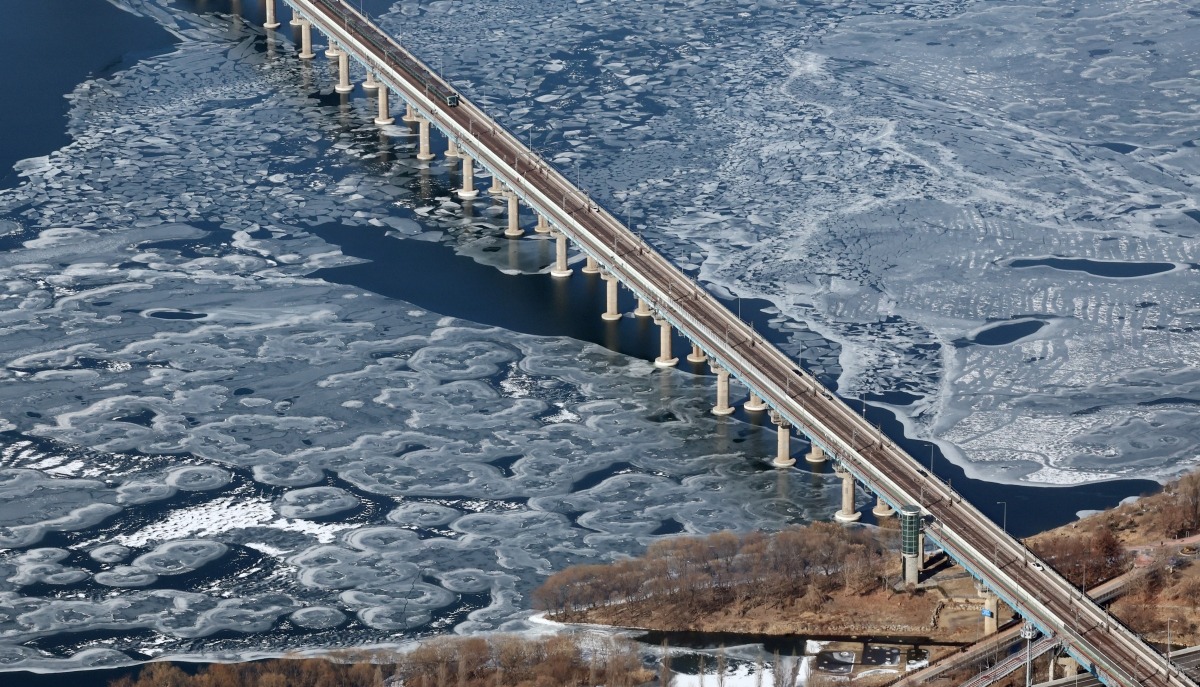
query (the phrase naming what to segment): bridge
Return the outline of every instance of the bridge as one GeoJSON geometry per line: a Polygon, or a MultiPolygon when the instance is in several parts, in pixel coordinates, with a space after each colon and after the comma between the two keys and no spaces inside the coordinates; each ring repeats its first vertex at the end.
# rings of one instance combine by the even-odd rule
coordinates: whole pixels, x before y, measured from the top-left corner
{"type": "MultiPolygon", "coordinates": [[[[392,124],[389,97],[394,92],[407,106],[405,119],[419,126],[419,160],[431,160],[430,126],[437,128],[449,141],[448,155],[462,158],[462,199],[475,197],[473,165],[477,162],[492,174],[492,192],[508,202],[508,237],[518,238],[524,234],[516,219],[520,202],[539,213],[537,232],[549,234],[557,242],[552,278],[569,277],[568,249],[571,244],[586,257],[585,272],[600,272],[607,283],[606,320],[621,319],[616,300],[621,284],[638,296],[637,316],[652,316],[661,328],[659,367],[673,367],[672,332],[676,330],[693,342],[689,361],[710,363],[717,375],[716,415],[730,414],[729,381],[732,375],[751,390],[747,411],[768,411],[778,431],[776,467],[792,466],[790,443],[793,427],[811,442],[810,462],[832,459],[843,482],[842,508],[834,517],[845,522],[855,520],[854,491],[857,482],[878,496],[881,516],[914,504],[926,522],[925,534],[974,576],[996,598],[1002,600],[1049,638],[1064,645],[1076,660],[1103,683],[1115,687],[1182,687],[1196,684],[1132,632],[942,482],[922,469],[917,462],[671,263],[433,71],[343,0],[284,0],[293,10],[292,24],[300,31],[299,59],[313,59],[312,32],[314,27],[331,41],[326,55],[339,60],[338,92],[350,93],[349,62],[354,59],[367,73],[366,88],[376,91],[379,125],[392,124]]],[[[278,28],[274,0],[266,0],[268,29],[278,28]]]]}

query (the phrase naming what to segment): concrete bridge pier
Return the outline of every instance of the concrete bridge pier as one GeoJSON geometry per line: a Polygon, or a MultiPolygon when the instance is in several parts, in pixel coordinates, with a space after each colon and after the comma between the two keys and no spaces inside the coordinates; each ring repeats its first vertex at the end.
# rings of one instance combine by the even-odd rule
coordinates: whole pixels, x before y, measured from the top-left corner
{"type": "Polygon", "coordinates": [[[872,512],[877,519],[882,519],[894,516],[896,512],[885,501],[877,497],[876,505],[873,507],[872,512]]]}
{"type": "Polygon", "coordinates": [[[652,317],[653,313],[649,308],[648,302],[644,299],[638,296],[637,301],[637,306],[633,314],[637,317],[652,317]]]}
{"type": "Polygon", "coordinates": [[[265,15],[264,28],[272,30],[277,29],[280,25],[276,17],[276,11],[275,0],[266,0],[265,5],[265,15]]]}
{"type": "Polygon", "coordinates": [[[552,232],[550,225],[546,219],[545,215],[539,213],[537,216],[537,222],[534,231],[539,234],[551,234],[552,232]]]}
{"type": "Polygon", "coordinates": [[[1079,664],[1074,658],[1064,655],[1051,660],[1049,663],[1049,668],[1048,681],[1052,683],[1055,679],[1055,673],[1056,663],[1063,671],[1063,677],[1072,677],[1077,675],[1079,671],[1079,664]]]}
{"type": "Polygon", "coordinates": [[[447,149],[444,155],[448,162],[452,163],[459,158],[463,156],[458,146],[457,140],[451,137],[449,140],[447,149]]]}
{"type": "Polygon", "coordinates": [[[350,82],[349,73],[349,54],[345,51],[339,51],[337,54],[339,73],[339,82],[335,87],[335,91],[339,93],[348,93],[353,91],[354,87],[350,82]]]}
{"type": "Polygon", "coordinates": [[[419,151],[416,157],[418,160],[427,161],[434,159],[436,157],[430,150],[430,123],[428,119],[420,117],[418,122],[419,128],[419,151]]]}
{"type": "Polygon", "coordinates": [[[343,53],[339,48],[335,41],[330,38],[327,48],[324,53],[327,58],[331,60],[336,59],[343,53]]]}
{"type": "Polygon", "coordinates": [[[777,451],[776,456],[772,463],[773,467],[783,468],[790,467],[794,465],[796,461],[791,456],[791,424],[778,413],[772,412],[771,417],[772,422],[777,425],[777,451]]]}
{"type": "Polygon", "coordinates": [[[717,377],[717,400],[716,405],[711,411],[714,415],[723,416],[731,414],[736,410],[729,403],[729,396],[730,374],[727,370],[714,364],[713,367],[717,377]]]}
{"type": "Polygon", "coordinates": [[[378,90],[379,84],[375,79],[373,72],[368,70],[362,86],[365,92],[374,92],[378,90]]]}
{"type": "Polygon", "coordinates": [[[820,464],[825,462],[826,457],[822,448],[814,443],[811,446],[810,450],[805,457],[806,462],[813,464],[820,464]]]}
{"type": "Polygon", "coordinates": [[[556,261],[554,269],[550,272],[552,277],[561,278],[569,277],[573,271],[568,265],[567,255],[568,249],[567,239],[566,235],[560,232],[551,232],[551,236],[556,240],[556,261]]]}
{"type": "Polygon", "coordinates": [[[386,126],[394,123],[394,118],[390,115],[389,108],[389,90],[387,86],[381,85],[378,90],[377,100],[378,104],[377,116],[373,122],[379,126],[386,126]]]}
{"type": "Polygon", "coordinates": [[[406,102],[406,109],[405,114],[401,117],[402,121],[411,123],[419,121],[419,116],[413,108],[411,103],[406,102]]]}
{"type": "Polygon", "coordinates": [[[586,274],[596,274],[601,273],[601,270],[594,258],[590,256],[586,256],[585,266],[580,271],[586,274]]]}
{"type": "Polygon", "coordinates": [[[499,196],[504,193],[504,189],[503,185],[496,174],[492,173],[492,182],[490,187],[487,192],[490,195],[495,196],[499,196]]]}
{"type": "Polygon", "coordinates": [[[983,611],[984,635],[991,635],[997,632],[998,625],[997,621],[998,605],[998,597],[989,591],[985,593],[984,598],[983,611]]]}
{"type": "Polygon", "coordinates": [[[767,409],[767,405],[755,393],[751,392],[748,401],[742,406],[746,411],[755,412],[760,412],[767,409]]]}
{"type": "Polygon", "coordinates": [[[301,29],[301,51],[298,56],[299,59],[308,60],[315,58],[315,54],[312,49],[312,24],[306,19],[302,19],[300,27],[301,29]]]}
{"type": "Polygon", "coordinates": [[[670,323],[664,318],[659,318],[654,321],[660,326],[660,354],[654,361],[655,366],[663,368],[675,366],[678,362],[678,358],[673,356],[672,349],[672,328],[670,323]]]}
{"type": "Polygon", "coordinates": [[[835,472],[842,480],[842,502],[841,509],[835,513],[834,517],[837,521],[846,523],[858,521],[862,515],[855,510],[854,498],[855,494],[855,481],[853,475],[839,466],[835,472]]]}
{"type": "Polygon", "coordinates": [[[458,192],[458,196],[463,199],[470,199],[476,197],[478,193],[474,186],[474,162],[473,158],[463,152],[460,156],[463,162],[462,173],[462,187],[458,192]]]}
{"type": "Polygon", "coordinates": [[[691,352],[686,358],[689,362],[699,364],[707,361],[707,357],[705,354],[697,344],[693,343],[691,352]]]}
{"type": "Polygon", "coordinates": [[[615,321],[621,319],[622,315],[618,309],[618,281],[616,277],[610,273],[604,272],[601,277],[606,281],[606,310],[601,317],[607,321],[615,321]]]}
{"type": "Polygon", "coordinates": [[[300,27],[304,21],[294,8],[291,8],[292,14],[289,25],[293,27],[300,27]]]}
{"type": "Polygon", "coordinates": [[[507,228],[504,232],[504,236],[511,238],[520,238],[524,236],[524,231],[519,224],[519,200],[515,192],[509,190],[507,198],[507,211],[508,221],[507,228]]]}

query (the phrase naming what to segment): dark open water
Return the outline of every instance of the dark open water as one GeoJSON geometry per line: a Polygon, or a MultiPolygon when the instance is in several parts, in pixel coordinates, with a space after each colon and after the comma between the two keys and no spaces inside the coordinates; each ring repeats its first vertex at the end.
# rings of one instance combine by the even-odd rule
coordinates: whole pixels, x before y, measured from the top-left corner
{"type": "MultiPolygon", "coordinates": [[[[641,357],[654,357],[658,330],[646,320],[606,323],[599,319],[604,292],[598,279],[577,273],[569,280],[554,280],[543,275],[511,276],[457,254],[446,244],[385,238],[382,231],[336,227],[311,227],[312,231],[350,255],[369,256],[375,262],[321,271],[318,276],[414,303],[431,311],[532,334],[564,336],[590,341],[641,357]],[[433,289],[422,275],[437,275],[439,286],[433,289]]],[[[7,94],[0,115],[0,189],[18,183],[11,166],[20,159],[48,154],[69,142],[66,127],[67,101],[62,97],[87,78],[112,74],[144,57],[172,49],[174,38],[152,21],[127,14],[103,0],[0,0],[0,41],[9,56],[21,56],[0,73],[0,93],[7,94]]],[[[900,423],[888,412],[868,407],[865,413],[904,447],[999,523],[1006,501],[1008,529],[1022,537],[1072,520],[1079,510],[1107,508],[1128,496],[1154,490],[1155,481],[1129,480],[1074,487],[1044,488],[995,484],[969,479],[927,443],[904,438],[900,423]]],[[[119,669],[58,675],[0,674],[0,687],[98,687],[130,671],[119,669]]],[[[760,309],[768,304],[744,301],[741,312],[768,336],[779,336],[760,309]]],[[[183,6],[227,13],[232,0],[179,0],[183,6]]],[[[261,3],[233,1],[250,20],[261,21],[261,3]]],[[[383,11],[389,0],[370,0],[364,4],[373,12],[383,11]]],[[[675,344],[683,352],[687,343],[681,337],[675,344]]]]}

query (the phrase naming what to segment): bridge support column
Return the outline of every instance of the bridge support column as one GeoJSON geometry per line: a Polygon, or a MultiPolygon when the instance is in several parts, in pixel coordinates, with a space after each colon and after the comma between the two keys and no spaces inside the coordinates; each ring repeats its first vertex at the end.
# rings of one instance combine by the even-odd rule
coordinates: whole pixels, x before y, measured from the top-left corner
{"type": "Polygon", "coordinates": [[[337,59],[342,52],[337,45],[336,42],[330,39],[327,48],[324,52],[325,56],[330,60],[337,59]]]}
{"type": "Polygon", "coordinates": [[[924,552],[925,550],[925,532],[923,528],[918,536],[918,552],[917,563],[919,571],[925,571],[925,563],[926,561],[924,552]]]}
{"type": "Polygon", "coordinates": [[[819,464],[825,462],[826,457],[822,448],[814,443],[811,446],[810,450],[805,457],[806,462],[814,464],[819,464]]]}
{"type": "Polygon", "coordinates": [[[834,518],[840,522],[854,522],[860,519],[861,514],[855,510],[854,498],[855,494],[855,484],[853,475],[849,472],[839,467],[836,472],[842,478],[842,505],[840,510],[835,513],[834,518]]]}
{"type": "Polygon", "coordinates": [[[444,156],[449,160],[453,160],[461,157],[462,154],[458,147],[457,140],[453,138],[450,138],[447,149],[444,156]]]}
{"type": "Polygon", "coordinates": [[[265,15],[264,28],[272,30],[278,28],[281,24],[277,21],[276,12],[275,0],[266,0],[265,7],[265,15]]]}
{"type": "Polygon", "coordinates": [[[503,235],[509,238],[519,238],[524,235],[524,231],[519,225],[519,200],[515,192],[510,190],[507,198],[508,208],[508,226],[503,235]]]}
{"type": "Polygon", "coordinates": [[[920,579],[920,556],[916,556],[902,555],[903,563],[904,580],[906,585],[915,585],[919,583],[920,579]]]}
{"type": "Polygon", "coordinates": [[[877,519],[881,519],[894,516],[896,512],[881,498],[877,497],[876,505],[873,507],[872,512],[877,519]]]}
{"type": "Polygon", "coordinates": [[[717,376],[717,400],[716,405],[711,411],[714,415],[723,416],[731,414],[736,410],[729,403],[729,396],[730,374],[728,370],[715,365],[713,366],[717,376]]]}
{"type": "Polygon", "coordinates": [[[621,319],[622,316],[618,309],[618,281],[616,277],[610,273],[603,273],[602,277],[606,282],[606,310],[601,319],[608,321],[615,321],[621,319]]]}
{"type": "Polygon", "coordinates": [[[394,123],[394,118],[390,116],[389,107],[389,90],[387,86],[381,85],[378,90],[377,100],[378,104],[377,116],[373,122],[379,126],[386,126],[394,123]]]}
{"type": "Polygon", "coordinates": [[[428,119],[421,117],[418,122],[419,126],[419,151],[416,157],[418,160],[427,161],[434,159],[436,157],[430,151],[430,123],[428,119]]]}
{"type": "Polygon", "coordinates": [[[569,277],[573,271],[568,265],[567,254],[568,245],[566,235],[560,232],[551,232],[551,236],[556,240],[556,261],[554,269],[550,272],[552,277],[561,278],[569,277]]]}
{"type": "Polygon", "coordinates": [[[791,456],[791,424],[778,413],[772,413],[771,420],[777,427],[777,451],[776,456],[772,463],[773,467],[783,468],[793,466],[796,462],[791,456]]]}
{"type": "Polygon", "coordinates": [[[491,186],[488,190],[489,195],[498,196],[504,193],[504,188],[497,175],[493,173],[491,186]]]}
{"type": "Polygon", "coordinates": [[[697,344],[693,343],[691,353],[685,358],[690,362],[699,364],[707,361],[707,357],[697,344]]]}
{"type": "MultiPolygon", "coordinates": [[[[1053,671],[1053,667],[1056,662],[1063,670],[1063,677],[1072,677],[1078,674],[1079,670],[1079,664],[1075,659],[1069,656],[1063,656],[1051,661],[1051,671],[1053,671]]],[[[1049,681],[1053,681],[1053,676],[1052,674],[1049,681]]]]}
{"type": "Polygon", "coordinates": [[[594,274],[601,273],[601,270],[594,258],[590,256],[586,256],[585,266],[580,270],[586,274],[594,274]]]}
{"type": "Polygon", "coordinates": [[[678,362],[678,358],[673,356],[672,349],[672,328],[670,323],[664,318],[659,318],[654,321],[660,326],[660,354],[654,361],[655,366],[664,368],[675,366],[678,362]]]}
{"type": "Polygon", "coordinates": [[[537,223],[535,227],[535,232],[541,234],[548,234],[552,233],[551,227],[547,221],[545,215],[539,213],[537,216],[537,223]]]}
{"type": "Polygon", "coordinates": [[[379,89],[379,84],[375,79],[373,72],[368,70],[362,86],[364,91],[373,92],[379,89]]]}
{"type": "Polygon", "coordinates": [[[990,592],[986,592],[984,598],[983,610],[984,634],[991,635],[996,633],[998,625],[997,621],[998,603],[998,597],[990,592]]]}
{"type": "Polygon", "coordinates": [[[292,10],[292,16],[288,24],[293,27],[298,27],[302,26],[303,21],[299,15],[293,7],[292,10]]]}
{"type": "Polygon", "coordinates": [[[402,121],[413,123],[419,121],[419,116],[413,108],[411,103],[406,102],[406,109],[405,114],[401,117],[402,121]]]}
{"type": "Polygon", "coordinates": [[[343,51],[339,51],[337,56],[339,71],[339,82],[335,87],[335,91],[339,93],[348,93],[353,91],[353,86],[350,81],[349,74],[349,56],[347,52],[343,51]]]}
{"type": "Polygon", "coordinates": [[[476,197],[479,192],[475,190],[474,183],[474,160],[469,155],[461,154],[461,158],[463,163],[462,172],[462,187],[458,192],[458,196],[463,199],[468,199],[476,197]]]}
{"type": "Polygon", "coordinates": [[[649,308],[647,301],[639,296],[637,302],[637,306],[633,314],[638,317],[652,317],[653,313],[649,308]]]}
{"type": "Polygon", "coordinates": [[[312,24],[306,19],[301,19],[301,34],[302,38],[301,45],[301,51],[298,56],[299,59],[306,60],[314,59],[315,55],[312,49],[312,24]]]}
{"type": "Polygon", "coordinates": [[[760,412],[767,409],[767,405],[755,394],[751,392],[748,401],[744,404],[743,408],[748,411],[753,412],[760,412]]]}

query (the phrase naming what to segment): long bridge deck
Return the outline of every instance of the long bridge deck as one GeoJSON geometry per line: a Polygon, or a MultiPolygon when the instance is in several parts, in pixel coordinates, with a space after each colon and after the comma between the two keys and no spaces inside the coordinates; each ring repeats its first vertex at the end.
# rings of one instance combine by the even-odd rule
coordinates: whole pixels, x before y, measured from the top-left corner
{"type": "Polygon", "coordinates": [[[681,271],[573,185],[566,178],[460,93],[457,108],[434,96],[410,70],[413,63],[434,72],[342,0],[285,0],[425,117],[612,274],[777,412],[893,508],[916,503],[928,517],[927,535],[1045,635],[1055,635],[1085,667],[1107,684],[1127,687],[1196,685],[1188,678],[1168,666],[1164,657],[1052,570],[949,487],[919,467],[917,462],[681,271]]]}

